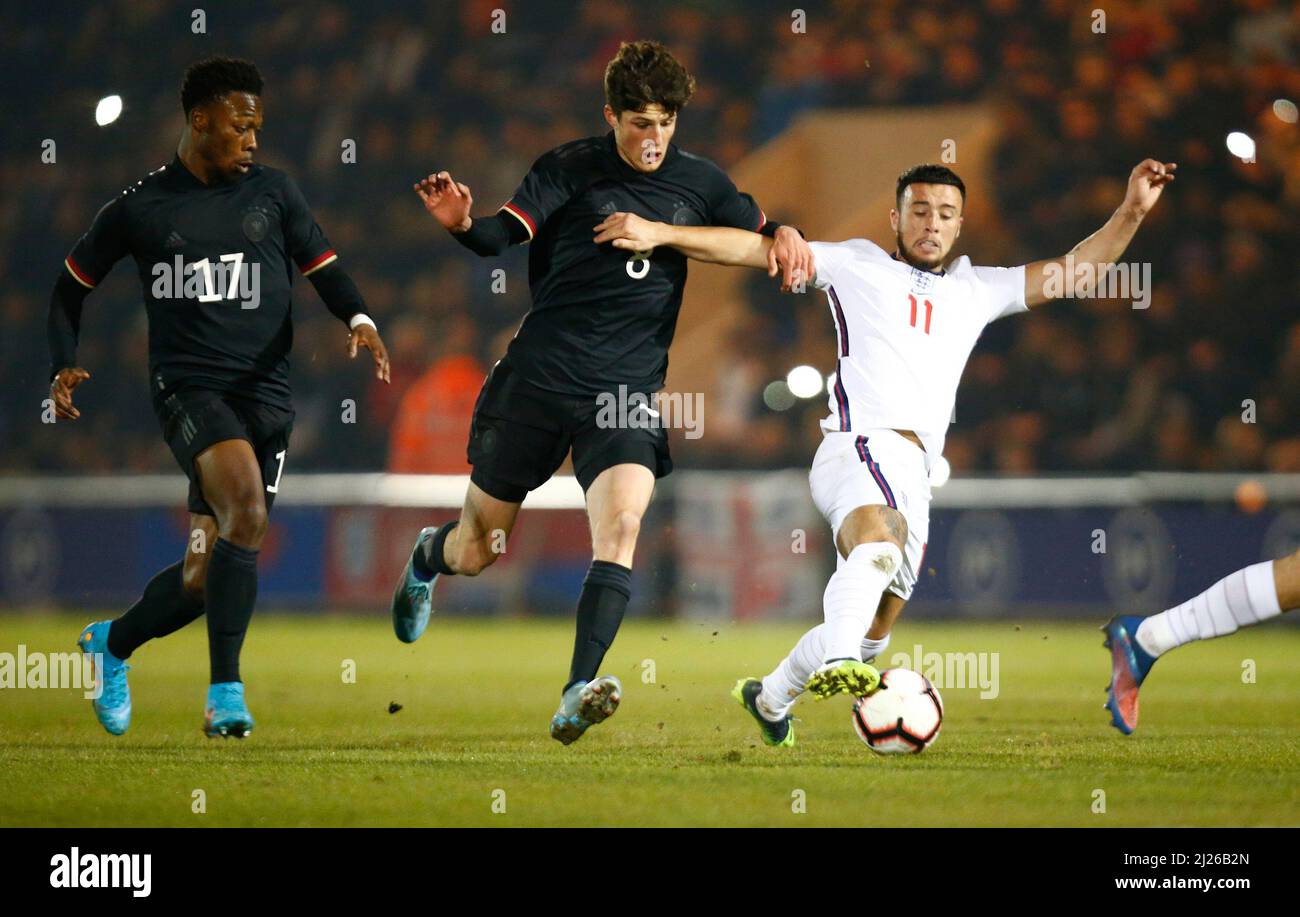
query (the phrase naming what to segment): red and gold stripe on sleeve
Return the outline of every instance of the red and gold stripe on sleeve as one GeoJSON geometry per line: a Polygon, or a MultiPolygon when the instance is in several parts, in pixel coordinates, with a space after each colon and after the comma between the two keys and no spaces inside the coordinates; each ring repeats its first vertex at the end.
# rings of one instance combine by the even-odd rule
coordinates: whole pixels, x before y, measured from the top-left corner
{"type": "Polygon", "coordinates": [[[96,286],[96,282],[91,279],[89,275],[78,266],[69,255],[64,262],[66,268],[79,283],[88,289],[92,289],[96,286]]]}
{"type": "Polygon", "coordinates": [[[316,271],[336,261],[338,257],[335,251],[331,249],[324,252],[306,264],[300,266],[301,273],[305,276],[309,276],[316,271]]]}
{"type": "Polygon", "coordinates": [[[536,235],[536,225],[532,217],[525,211],[512,201],[509,201],[500,209],[510,214],[522,222],[528,231],[528,235],[530,240],[536,235]]]}

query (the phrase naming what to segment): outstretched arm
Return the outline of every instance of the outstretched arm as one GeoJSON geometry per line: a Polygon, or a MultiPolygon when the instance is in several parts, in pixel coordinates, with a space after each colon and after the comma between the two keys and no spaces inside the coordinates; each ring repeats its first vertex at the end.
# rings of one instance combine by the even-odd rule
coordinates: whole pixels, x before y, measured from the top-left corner
{"type": "Polygon", "coordinates": [[[1130,176],[1124,201],[1101,228],[1076,245],[1069,253],[1058,258],[1027,264],[1025,270],[1025,304],[1031,308],[1061,297],[1066,286],[1060,281],[1067,274],[1071,276],[1075,295],[1088,296],[1092,291],[1088,279],[1097,280],[1122,256],[1144,218],[1158,200],[1165,186],[1174,180],[1175,163],[1164,163],[1148,158],[1135,167],[1130,176]],[[1089,265],[1091,269],[1080,270],[1080,265],[1089,265]]]}
{"type": "Polygon", "coordinates": [[[814,272],[812,257],[797,230],[787,226],[779,227],[774,239],[747,230],[715,226],[677,226],[651,221],[630,213],[614,213],[594,228],[596,244],[611,242],[615,247],[635,251],[649,251],[661,245],[675,248],[689,258],[704,262],[764,269],[773,277],[783,270],[783,289],[788,290],[796,283],[810,280],[814,272]]]}
{"type": "Polygon", "coordinates": [[[446,171],[430,175],[413,186],[429,214],[460,243],[480,256],[492,256],[500,254],[512,244],[528,241],[530,232],[517,220],[500,213],[491,216],[474,219],[470,215],[473,198],[467,185],[455,181],[446,171]]]}

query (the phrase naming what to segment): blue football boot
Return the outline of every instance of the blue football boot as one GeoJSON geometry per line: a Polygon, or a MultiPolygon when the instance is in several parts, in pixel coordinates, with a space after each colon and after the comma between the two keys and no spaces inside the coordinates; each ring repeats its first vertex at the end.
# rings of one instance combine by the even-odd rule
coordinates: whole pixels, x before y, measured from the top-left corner
{"type": "Polygon", "coordinates": [[[590,682],[576,682],[563,693],[561,703],[551,722],[550,733],[552,737],[567,746],[581,737],[589,727],[604,721],[616,711],[621,700],[622,685],[616,676],[600,676],[590,682]]]}
{"type": "Polygon", "coordinates": [[[436,572],[428,579],[422,578],[414,568],[415,553],[421,551],[424,540],[432,537],[439,529],[435,526],[422,528],[395,589],[390,606],[394,631],[399,640],[405,643],[412,643],[420,637],[426,628],[432,611],[431,594],[438,577],[436,572]]]}
{"type": "Polygon", "coordinates": [[[126,732],[130,724],[132,708],[129,687],[126,673],[131,667],[108,651],[107,638],[112,621],[103,621],[87,625],[80,634],[77,641],[78,648],[94,660],[93,688],[99,691],[99,695],[91,700],[96,717],[105,730],[113,735],[120,735],[126,732]]]}
{"type": "Polygon", "coordinates": [[[1157,658],[1150,655],[1137,642],[1135,635],[1143,617],[1116,615],[1102,629],[1106,637],[1103,645],[1111,651],[1112,673],[1105,706],[1111,713],[1113,726],[1126,735],[1131,734],[1137,726],[1139,710],[1138,691],[1157,658]]]}
{"type": "Polygon", "coordinates": [[[204,732],[209,738],[218,736],[244,738],[253,730],[254,721],[245,701],[244,686],[242,682],[223,682],[209,685],[205,709],[204,732]]]}

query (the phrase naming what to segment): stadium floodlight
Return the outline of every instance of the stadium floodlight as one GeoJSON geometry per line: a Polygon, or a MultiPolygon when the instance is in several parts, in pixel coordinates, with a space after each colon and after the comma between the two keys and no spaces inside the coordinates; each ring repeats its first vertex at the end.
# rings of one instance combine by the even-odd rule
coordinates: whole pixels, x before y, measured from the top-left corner
{"type": "Polygon", "coordinates": [[[1226,139],[1227,147],[1230,153],[1244,161],[1250,162],[1255,160],[1256,142],[1248,135],[1238,130],[1228,134],[1226,139]]]}
{"type": "Polygon", "coordinates": [[[786,378],[786,383],[790,391],[795,397],[803,399],[817,397],[823,390],[824,381],[820,372],[812,366],[800,365],[791,369],[786,378]]]}
{"type": "Polygon", "coordinates": [[[113,94],[101,98],[97,104],[95,111],[95,120],[98,126],[102,127],[112,123],[120,116],[122,109],[122,99],[119,95],[113,94]]]}
{"type": "Polygon", "coordinates": [[[929,476],[931,486],[936,488],[941,487],[949,480],[951,471],[949,462],[943,456],[939,456],[932,465],[929,476]]]}
{"type": "Polygon", "coordinates": [[[1272,109],[1276,117],[1283,122],[1293,124],[1300,120],[1300,111],[1294,101],[1284,98],[1279,98],[1274,101],[1272,109]]]}

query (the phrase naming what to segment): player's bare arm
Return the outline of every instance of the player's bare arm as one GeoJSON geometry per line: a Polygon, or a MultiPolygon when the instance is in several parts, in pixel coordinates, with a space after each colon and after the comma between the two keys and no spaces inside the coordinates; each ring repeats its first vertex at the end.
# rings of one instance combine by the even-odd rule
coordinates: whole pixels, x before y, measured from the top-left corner
{"type": "Polygon", "coordinates": [[[704,262],[760,268],[768,267],[768,254],[775,241],[750,231],[728,227],[705,227],[677,226],[649,220],[632,213],[616,212],[593,228],[595,244],[611,243],[614,247],[631,251],[648,252],[661,245],[675,248],[687,257],[704,262]]]}
{"type": "Polygon", "coordinates": [[[1067,255],[1026,265],[1025,276],[1025,303],[1031,308],[1059,297],[1050,294],[1054,286],[1048,284],[1048,272],[1077,270],[1080,265],[1092,265],[1093,270],[1081,272],[1085,281],[1075,283],[1076,293],[1089,294],[1087,278],[1098,278],[1122,256],[1144,218],[1156,204],[1165,186],[1174,180],[1177,164],[1148,159],[1137,165],[1130,175],[1124,200],[1107,222],[1098,230],[1075,246],[1067,255]]]}
{"type": "Polygon", "coordinates": [[[801,280],[807,281],[815,272],[813,255],[805,240],[794,227],[782,226],[777,229],[774,238],[737,228],[708,226],[678,226],[647,220],[633,213],[613,213],[594,229],[596,244],[609,242],[618,248],[634,251],[648,251],[662,245],[674,248],[689,258],[703,262],[766,269],[770,277],[782,272],[782,289],[788,291],[801,280]]]}

